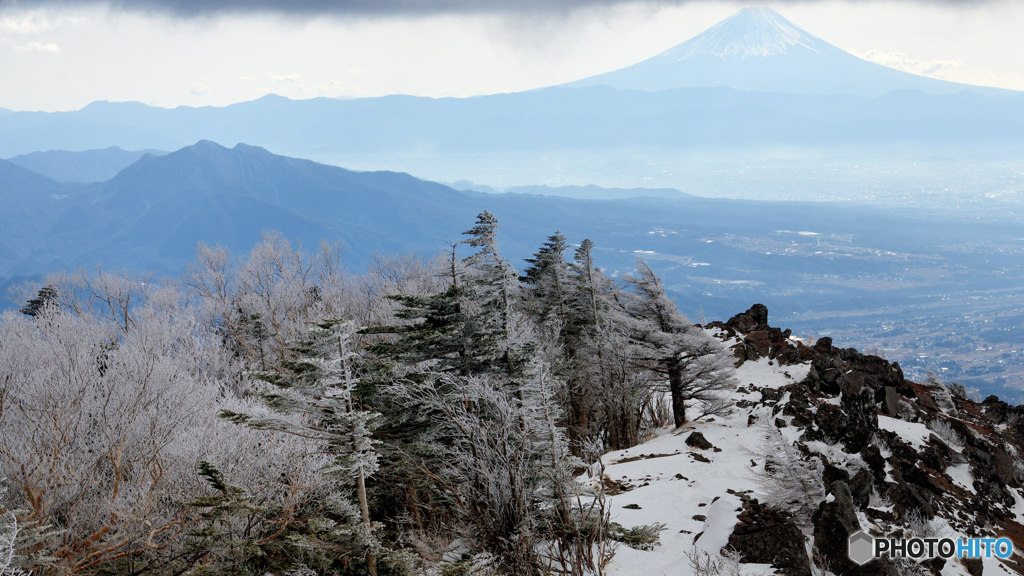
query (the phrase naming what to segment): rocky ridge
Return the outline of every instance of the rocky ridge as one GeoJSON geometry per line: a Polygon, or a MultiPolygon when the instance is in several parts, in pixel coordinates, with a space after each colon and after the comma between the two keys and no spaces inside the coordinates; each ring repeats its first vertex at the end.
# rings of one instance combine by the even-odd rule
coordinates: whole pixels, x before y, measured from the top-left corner
{"type": "MultiPolygon", "coordinates": [[[[663,431],[660,436],[623,454],[609,454],[605,482],[614,480],[612,511],[623,509],[620,503],[633,503],[639,511],[650,497],[663,513],[676,509],[668,502],[678,499],[679,532],[664,514],[632,512],[636,520],[666,524],[661,537],[663,547],[702,549],[713,555],[729,550],[743,562],[744,573],[810,575],[823,568],[840,575],[955,574],[1024,574],[1024,563],[1018,553],[1008,559],[897,561],[878,559],[859,566],[847,557],[847,538],[860,529],[876,537],[990,537],[1011,539],[1017,551],[1024,549],[1024,463],[1024,407],[1009,405],[995,397],[973,399],[960,387],[908,381],[897,363],[837,346],[827,337],[811,343],[794,338],[789,331],[769,326],[767,308],[758,304],[741,314],[707,326],[736,354],[738,386],[732,415],[690,423],[684,430],[663,431]],[[805,493],[780,503],[766,478],[788,450],[795,454],[795,470],[804,471],[810,480],[805,493]],[[765,445],[764,437],[781,437],[780,445],[765,445]],[[657,491],[666,481],[686,483],[657,491]],[[694,517],[693,506],[703,511],[694,517]]],[[[695,574],[682,557],[671,562],[620,551],[634,564],[667,574],[695,574]]]]}

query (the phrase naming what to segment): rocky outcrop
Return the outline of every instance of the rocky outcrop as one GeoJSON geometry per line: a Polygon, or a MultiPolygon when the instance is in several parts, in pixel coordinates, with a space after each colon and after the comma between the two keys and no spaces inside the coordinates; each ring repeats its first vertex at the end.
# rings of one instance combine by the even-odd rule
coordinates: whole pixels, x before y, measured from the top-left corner
{"type": "Polygon", "coordinates": [[[849,537],[860,529],[852,497],[848,485],[842,481],[835,481],[829,487],[830,498],[820,503],[812,518],[814,529],[814,551],[827,561],[833,572],[844,573],[858,566],[849,559],[847,548],[849,537]]]}
{"type": "MultiPolygon", "coordinates": [[[[815,556],[823,558],[835,574],[896,576],[901,571],[887,559],[877,559],[858,567],[848,559],[847,548],[849,534],[859,529],[857,511],[869,518],[874,535],[909,535],[912,523],[941,516],[955,532],[975,536],[1007,535],[1018,549],[1024,549],[1024,524],[1019,522],[1014,511],[1024,494],[1024,406],[1011,406],[992,396],[979,403],[966,398],[962,387],[949,388],[936,382],[917,383],[906,380],[899,364],[838,346],[827,337],[808,345],[790,337],[790,332],[769,326],[767,308],[759,304],[725,322],[715,324],[739,362],[767,359],[782,364],[810,363],[805,380],[776,389],[760,389],[760,402],[748,400],[742,408],[751,410],[750,424],[758,422],[765,413],[753,414],[758,406],[770,408],[767,422],[801,440],[796,445],[806,457],[822,461],[820,480],[830,495],[818,504],[812,518],[815,556]],[[914,439],[890,431],[894,429],[914,430],[914,439]],[[880,418],[907,421],[897,426],[890,420],[880,427],[880,418]],[[934,432],[919,436],[924,424],[934,432]],[[820,442],[829,446],[824,450],[813,445],[820,442]]],[[[786,550],[796,550],[797,531],[791,532],[785,511],[766,509],[755,501],[746,503],[729,545],[743,549],[744,562],[768,562],[781,569],[794,570],[795,552],[777,556],[774,537],[784,537],[786,550]],[[769,534],[763,527],[774,526],[769,534]]],[[[921,568],[936,573],[950,569],[949,562],[921,562],[921,568]]],[[[970,562],[967,570],[980,570],[980,563],[970,562]]]]}
{"type": "Polygon", "coordinates": [[[796,524],[783,513],[762,505],[756,500],[742,495],[742,511],[738,518],[738,522],[729,538],[728,546],[740,554],[741,562],[769,564],[780,570],[778,573],[790,576],[811,576],[810,562],[805,549],[805,537],[796,524]]]}
{"type": "Polygon", "coordinates": [[[703,450],[709,450],[715,447],[704,437],[702,433],[695,431],[688,436],[685,441],[686,445],[703,450]]]}

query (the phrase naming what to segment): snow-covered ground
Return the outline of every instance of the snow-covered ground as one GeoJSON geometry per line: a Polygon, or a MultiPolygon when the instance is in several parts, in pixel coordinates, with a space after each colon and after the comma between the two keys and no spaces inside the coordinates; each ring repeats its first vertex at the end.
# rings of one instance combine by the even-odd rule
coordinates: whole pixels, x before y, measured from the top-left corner
{"type": "MultiPolygon", "coordinates": [[[[747,425],[751,409],[734,409],[730,415],[712,417],[688,424],[680,430],[662,429],[657,437],[630,449],[604,455],[606,477],[615,485],[622,484],[627,490],[609,498],[613,521],[627,527],[660,523],[666,527],[660,534],[660,544],[651,551],[640,551],[620,544],[607,574],[627,576],[689,576],[694,574],[687,552],[704,551],[718,557],[736,523],[741,507],[740,493],[748,492],[755,497],[759,496],[758,470],[763,469],[764,457],[758,454],[764,430],[761,424],[747,425]],[[716,448],[703,451],[686,445],[685,438],[697,430],[716,448]],[[702,462],[697,455],[711,462],[702,462]]],[[[743,391],[736,393],[737,399],[759,400],[761,396],[750,385],[774,389],[803,380],[810,366],[780,366],[766,359],[747,362],[737,370],[736,377],[743,391]]],[[[743,572],[750,575],[775,574],[768,565],[743,564],[743,572]]],[[[767,418],[769,411],[762,407],[759,421],[767,418]]]]}
{"type": "MultiPolygon", "coordinates": [[[[704,552],[718,558],[738,520],[743,492],[761,500],[765,496],[762,476],[765,459],[765,436],[777,416],[769,405],[740,403],[729,415],[711,417],[688,424],[681,429],[664,428],[651,440],[627,450],[611,452],[604,456],[606,487],[614,494],[609,497],[611,520],[627,528],[661,523],[660,544],[649,551],[636,550],[620,544],[605,574],[617,576],[691,576],[695,574],[689,555],[704,552]],[[689,446],[684,441],[692,432],[700,432],[715,448],[703,450],[689,446]]],[[[736,400],[760,401],[760,389],[775,389],[801,381],[810,370],[810,365],[780,366],[766,359],[743,363],[737,371],[738,390],[734,394],[736,400]]],[[[931,432],[923,425],[880,416],[880,427],[897,433],[918,449],[924,446],[931,432]]],[[[831,446],[821,442],[812,442],[807,445],[812,451],[826,454],[831,462],[854,470],[865,465],[860,456],[844,453],[840,445],[831,446]]],[[[966,464],[949,468],[949,473],[955,483],[971,489],[971,472],[966,464]]],[[[753,576],[775,574],[775,569],[767,565],[741,564],[741,574],[753,576]]],[[[996,558],[984,559],[984,574],[1007,574],[996,558]]],[[[956,561],[948,562],[942,571],[943,576],[966,575],[966,569],[956,561]]],[[[964,537],[937,519],[932,525],[950,538],[964,537]]],[[[777,429],[790,442],[797,439],[802,430],[793,426],[777,429]]],[[[862,529],[872,529],[871,522],[863,513],[859,514],[862,529]]],[[[886,502],[879,502],[874,507],[886,510],[886,502]]],[[[1024,510],[1024,498],[1017,507],[1024,510]]]]}

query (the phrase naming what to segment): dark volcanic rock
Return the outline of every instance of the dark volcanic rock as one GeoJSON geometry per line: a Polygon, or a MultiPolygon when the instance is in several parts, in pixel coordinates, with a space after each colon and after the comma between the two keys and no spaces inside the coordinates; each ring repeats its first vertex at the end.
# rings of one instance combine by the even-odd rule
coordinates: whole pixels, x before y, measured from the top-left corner
{"type": "Polygon", "coordinates": [[[715,448],[700,432],[695,431],[686,438],[685,443],[689,446],[704,450],[715,448]]]}
{"type": "Polygon", "coordinates": [[[899,397],[894,386],[886,386],[882,389],[884,390],[883,409],[886,414],[893,417],[899,417],[899,397]]]}
{"type": "Polygon", "coordinates": [[[849,487],[854,504],[860,509],[865,509],[868,505],[873,488],[873,477],[872,472],[865,468],[861,468],[849,482],[849,487]]]}
{"type": "Polygon", "coordinates": [[[967,571],[971,576],[982,576],[983,572],[983,564],[981,558],[970,558],[961,560],[967,571]]]}
{"type": "Polygon", "coordinates": [[[878,447],[874,445],[869,445],[862,449],[860,453],[877,480],[882,480],[885,476],[885,459],[882,455],[878,447]]]}
{"type": "Polygon", "coordinates": [[[829,463],[825,463],[823,470],[823,486],[830,486],[833,482],[840,481],[849,483],[850,479],[849,472],[843,469],[837,467],[829,463]]]}
{"type": "Polygon", "coordinates": [[[818,409],[814,416],[814,420],[818,429],[811,438],[823,441],[829,444],[836,444],[843,436],[849,422],[848,418],[844,411],[839,407],[828,404],[822,404],[818,409]]]}
{"type": "Polygon", "coordinates": [[[833,572],[840,574],[850,573],[858,566],[849,559],[847,550],[849,536],[860,529],[852,497],[848,485],[844,482],[838,481],[829,486],[829,491],[835,498],[830,502],[822,501],[812,517],[814,529],[814,552],[827,560],[833,572]]]}
{"type": "Polygon", "coordinates": [[[911,511],[916,510],[925,518],[930,519],[936,515],[931,502],[931,497],[916,486],[904,480],[896,473],[896,483],[887,484],[888,489],[887,493],[900,517],[911,511]]]}
{"type": "Polygon", "coordinates": [[[934,470],[940,472],[944,472],[953,462],[955,456],[959,456],[943,441],[932,433],[929,437],[929,444],[921,453],[921,462],[925,465],[934,470]]]}
{"type": "Polygon", "coordinates": [[[739,516],[739,520],[728,540],[728,545],[739,553],[743,563],[757,563],[770,564],[779,569],[779,573],[794,576],[811,576],[809,559],[806,553],[804,536],[796,524],[783,514],[760,504],[756,499],[743,501],[743,511],[739,516]]]}
{"type": "Polygon", "coordinates": [[[815,343],[813,347],[814,351],[823,354],[831,354],[833,342],[831,337],[823,337],[818,339],[815,343]]]}

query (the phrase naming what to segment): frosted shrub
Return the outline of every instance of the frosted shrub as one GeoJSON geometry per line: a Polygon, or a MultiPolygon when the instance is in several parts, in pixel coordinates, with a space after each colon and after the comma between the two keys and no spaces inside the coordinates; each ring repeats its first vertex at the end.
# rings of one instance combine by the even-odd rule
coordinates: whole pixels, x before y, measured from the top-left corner
{"type": "Polygon", "coordinates": [[[743,576],[740,563],[740,554],[734,550],[723,550],[720,556],[715,556],[706,551],[699,550],[695,547],[685,553],[695,576],[743,576]]]}
{"type": "Polygon", "coordinates": [[[938,519],[930,520],[922,514],[919,510],[913,509],[906,514],[906,524],[913,537],[922,538],[943,538],[948,536],[949,529],[938,519]]]}
{"type": "Polygon", "coordinates": [[[964,439],[959,433],[955,431],[948,421],[940,417],[936,417],[927,423],[927,427],[935,433],[940,438],[948,444],[959,449],[964,447],[964,439]]]}
{"type": "Polygon", "coordinates": [[[117,567],[128,559],[141,566],[175,552],[194,512],[188,504],[204,487],[195,472],[196,461],[209,459],[227,471],[232,483],[258,487],[258,497],[298,500],[313,486],[308,444],[266,439],[215,418],[219,405],[243,401],[230,393],[231,362],[218,337],[204,327],[174,291],[149,291],[150,302],[127,308],[129,318],[51,310],[32,319],[9,313],[0,318],[0,373],[12,376],[0,381],[0,477],[6,476],[17,490],[10,493],[7,507],[20,509],[54,530],[37,547],[51,555],[62,549],[55,571],[84,572],[104,565],[117,567]]]}
{"type": "Polygon", "coordinates": [[[813,456],[806,456],[792,443],[788,441],[779,429],[769,425],[763,425],[763,439],[758,453],[765,455],[765,461],[762,471],[757,474],[757,479],[763,494],[765,504],[792,514],[795,522],[806,532],[811,531],[811,516],[825,495],[822,477],[822,465],[820,460],[813,456]]]}
{"type": "Polygon", "coordinates": [[[7,512],[0,516],[0,575],[6,575],[14,560],[15,546],[18,533],[18,524],[16,518],[12,512],[7,512]]]}

